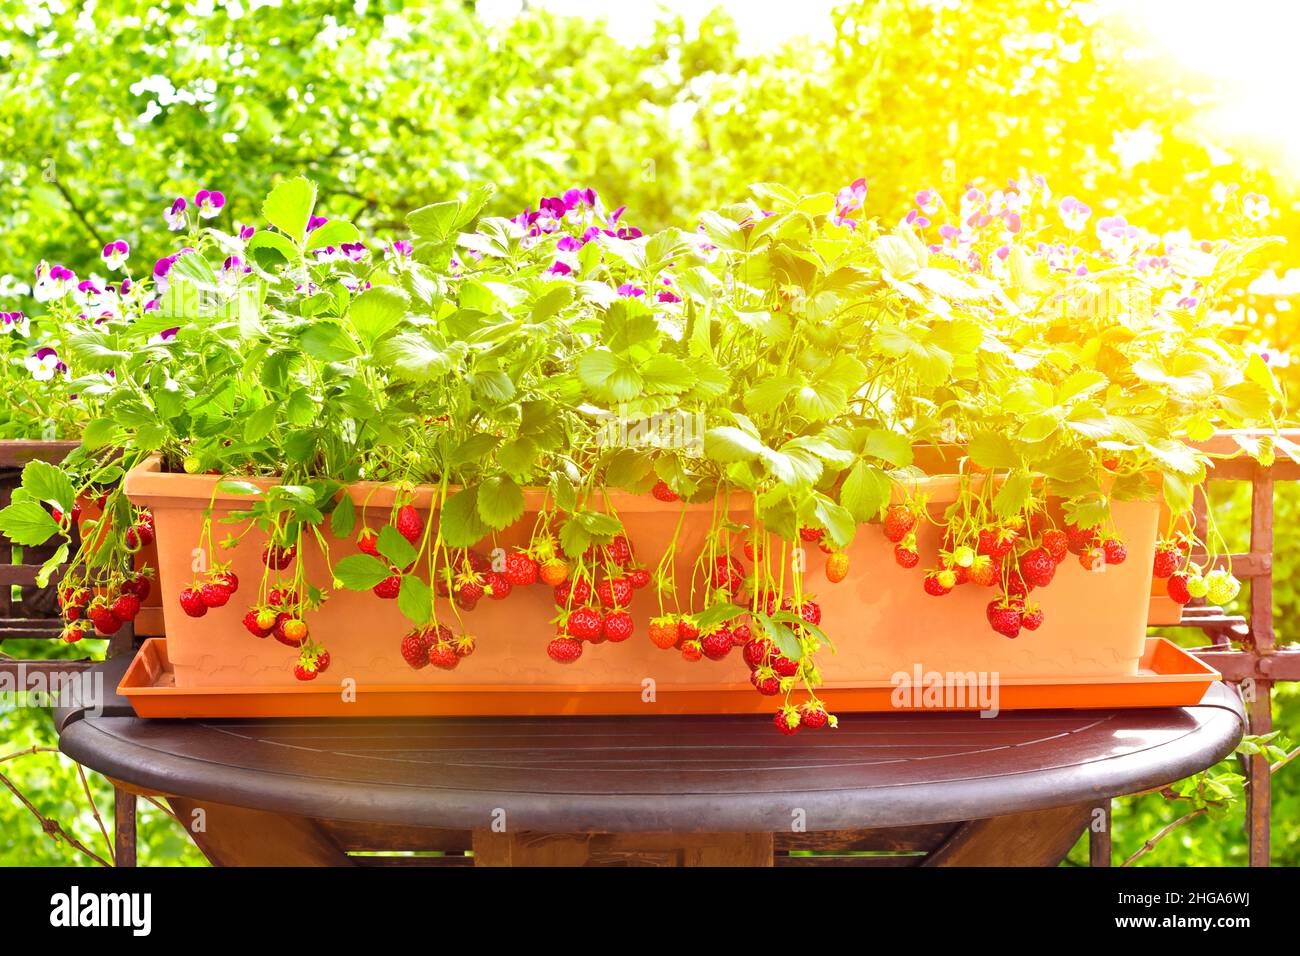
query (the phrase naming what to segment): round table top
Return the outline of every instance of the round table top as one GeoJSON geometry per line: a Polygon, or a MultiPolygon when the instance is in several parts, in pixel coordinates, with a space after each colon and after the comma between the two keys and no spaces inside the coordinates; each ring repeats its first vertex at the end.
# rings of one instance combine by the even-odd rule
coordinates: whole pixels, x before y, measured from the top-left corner
{"type": "Polygon", "coordinates": [[[840,727],[782,738],[766,718],[741,716],[568,718],[144,720],[119,707],[95,716],[61,710],[61,750],[87,767],[151,792],[318,818],[463,829],[489,829],[503,812],[511,829],[549,832],[786,831],[797,813],[810,831],[944,823],[1068,805],[1157,787],[1197,772],[1230,754],[1246,727],[1240,700],[1229,688],[1216,684],[1198,706],[1151,710],[1005,712],[990,720],[971,713],[841,714],[840,727]]]}

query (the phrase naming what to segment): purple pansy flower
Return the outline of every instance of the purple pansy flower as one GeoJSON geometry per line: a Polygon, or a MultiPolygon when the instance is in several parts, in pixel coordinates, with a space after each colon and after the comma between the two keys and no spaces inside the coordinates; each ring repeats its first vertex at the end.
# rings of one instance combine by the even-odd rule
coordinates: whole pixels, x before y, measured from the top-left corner
{"type": "Polygon", "coordinates": [[[618,287],[617,292],[619,296],[627,298],[640,298],[645,296],[645,290],[630,283],[624,283],[618,287]]]}
{"type": "Polygon", "coordinates": [[[124,266],[129,254],[129,244],[124,240],[119,239],[111,242],[104,246],[102,255],[105,265],[108,269],[116,271],[124,266]]]}
{"type": "Polygon", "coordinates": [[[1267,217],[1270,211],[1270,202],[1266,196],[1256,193],[1247,193],[1242,198],[1242,212],[1249,220],[1258,222],[1267,217]]]}
{"type": "Polygon", "coordinates": [[[256,226],[237,224],[237,234],[240,239],[246,241],[252,238],[256,231],[256,226]]]}
{"type": "Polygon", "coordinates": [[[555,275],[569,275],[574,271],[567,263],[557,259],[551,265],[546,271],[550,274],[555,275]]]}
{"type": "Polygon", "coordinates": [[[1091,208],[1073,196],[1064,196],[1058,207],[1058,211],[1063,223],[1068,230],[1075,232],[1081,231],[1092,213],[1091,208]]]}
{"type": "Polygon", "coordinates": [[[179,231],[185,228],[187,224],[187,219],[185,211],[187,207],[187,203],[184,197],[177,197],[164,214],[164,218],[170,231],[179,231]]]}
{"type": "Polygon", "coordinates": [[[53,348],[43,347],[25,359],[25,364],[34,379],[41,381],[47,381],[53,378],[56,372],[67,371],[66,366],[59,360],[57,352],[53,348]]]}
{"type": "Polygon", "coordinates": [[[344,258],[354,262],[360,262],[369,257],[370,253],[363,242],[358,241],[354,243],[342,243],[340,249],[344,258]]]}
{"type": "Polygon", "coordinates": [[[36,269],[36,282],[32,291],[33,297],[39,302],[55,301],[65,296],[74,286],[76,277],[72,271],[60,265],[52,265],[42,262],[36,269]]]}
{"type": "Polygon", "coordinates": [[[198,216],[205,219],[211,219],[216,217],[224,206],[226,201],[223,193],[213,190],[202,189],[195,195],[195,204],[198,216]]]}
{"type": "Polygon", "coordinates": [[[25,315],[21,310],[12,312],[0,312],[0,332],[7,334],[13,333],[22,336],[26,336],[29,329],[29,323],[25,315]]]}
{"type": "Polygon", "coordinates": [[[390,243],[385,251],[385,258],[390,260],[395,259],[409,259],[413,253],[413,244],[408,240],[395,240],[390,243]]]}
{"type": "Polygon", "coordinates": [[[309,220],[306,231],[309,233],[312,232],[325,224],[329,221],[328,217],[312,215],[309,220]]]}

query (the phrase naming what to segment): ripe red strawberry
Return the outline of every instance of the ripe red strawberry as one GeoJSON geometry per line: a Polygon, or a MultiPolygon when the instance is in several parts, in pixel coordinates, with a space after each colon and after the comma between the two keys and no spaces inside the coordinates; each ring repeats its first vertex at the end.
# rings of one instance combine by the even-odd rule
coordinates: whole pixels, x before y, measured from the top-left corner
{"type": "Polygon", "coordinates": [[[1042,545],[1058,565],[1065,560],[1068,553],[1068,536],[1061,530],[1053,528],[1043,531],[1041,539],[1042,545]]]}
{"type": "Polygon", "coordinates": [[[242,621],[244,627],[254,636],[260,638],[266,638],[270,633],[270,628],[263,628],[259,620],[259,613],[255,610],[249,610],[245,615],[242,621]]]}
{"type": "Polygon", "coordinates": [[[615,610],[607,614],[603,623],[603,633],[605,638],[612,642],[621,642],[631,637],[634,627],[633,619],[626,610],[615,610]]]}
{"type": "Polygon", "coordinates": [[[1189,575],[1183,571],[1177,571],[1169,576],[1166,587],[1170,598],[1180,605],[1186,605],[1192,598],[1187,586],[1189,575]]]}
{"type": "Polygon", "coordinates": [[[504,575],[497,572],[489,572],[486,576],[486,592],[492,600],[503,600],[508,597],[513,589],[513,585],[504,575]]]}
{"type": "Polygon", "coordinates": [[[454,639],[452,642],[453,647],[457,655],[462,658],[470,656],[476,648],[476,640],[471,634],[462,634],[454,639]]]}
{"type": "Polygon", "coordinates": [[[258,626],[269,633],[274,627],[280,615],[272,609],[267,607],[256,610],[256,618],[258,626]]]}
{"type": "Polygon", "coordinates": [[[678,640],[679,644],[683,642],[696,640],[700,634],[699,628],[693,621],[686,617],[681,617],[678,623],[678,640]]]}
{"type": "Polygon", "coordinates": [[[107,636],[114,634],[120,629],[122,622],[108,607],[102,604],[92,604],[87,611],[87,616],[99,634],[107,636]]]}
{"type": "Polygon", "coordinates": [[[919,553],[914,549],[906,547],[904,544],[896,544],[893,550],[894,557],[897,564],[904,568],[909,569],[916,567],[920,559],[919,553]]]}
{"type": "Polygon", "coordinates": [[[373,556],[379,557],[378,544],[378,535],[372,530],[368,528],[363,528],[356,540],[357,547],[363,553],[373,556]]]}
{"type": "MultiPolygon", "coordinates": [[[[844,580],[847,576],[849,568],[849,560],[848,555],[842,552],[834,552],[827,559],[825,566],[825,573],[828,580],[832,583],[838,583],[844,580]]],[[[896,559],[898,552],[897,545],[895,551],[896,559]]]]}
{"type": "Polygon", "coordinates": [[[142,574],[138,574],[124,582],[121,587],[123,593],[133,594],[142,602],[147,599],[151,591],[151,583],[148,577],[142,574]]]}
{"type": "Polygon", "coordinates": [[[373,593],[379,597],[385,599],[396,599],[400,591],[402,581],[402,577],[400,573],[395,573],[376,584],[372,589],[373,593]]]}
{"type": "Polygon", "coordinates": [[[1099,571],[1104,569],[1105,561],[1105,556],[1104,551],[1100,548],[1088,548],[1081,552],[1078,557],[1080,565],[1087,570],[1092,571],[1099,571]]]}
{"type": "Polygon", "coordinates": [[[571,637],[556,637],[547,644],[547,653],[550,658],[558,663],[564,664],[574,662],[582,655],[583,649],[581,640],[571,637]]]}
{"type": "Polygon", "coordinates": [[[1024,580],[1034,587],[1046,587],[1052,582],[1057,566],[1056,562],[1047,548],[1039,547],[1030,550],[1021,556],[1019,563],[1019,571],[1024,580]]]}
{"type": "Polygon", "coordinates": [[[1097,545],[1099,536],[1095,527],[1083,528],[1067,522],[1065,529],[1068,550],[1077,555],[1097,545]]]}
{"type": "Polygon", "coordinates": [[[233,571],[226,569],[223,569],[212,572],[210,576],[211,583],[225,589],[229,595],[233,595],[237,592],[239,585],[239,581],[237,576],[233,571]]]}
{"type": "Polygon", "coordinates": [[[483,584],[484,580],[473,571],[464,573],[458,577],[455,583],[454,598],[456,604],[463,609],[472,610],[485,593],[483,584]]]}
{"type": "Polygon", "coordinates": [[[916,527],[917,517],[914,510],[903,504],[896,504],[891,506],[885,511],[883,530],[886,539],[894,543],[899,543],[916,527]]]}
{"type": "Polygon", "coordinates": [[[742,549],[746,559],[751,562],[758,563],[763,560],[763,551],[761,545],[756,547],[753,540],[747,538],[743,543],[742,549]]]}
{"type": "Polygon", "coordinates": [[[71,625],[64,628],[61,634],[61,640],[67,644],[73,644],[82,640],[85,636],[85,629],[77,625],[71,625]]]}
{"type": "Polygon", "coordinates": [[[994,631],[1007,637],[1014,638],[1018,636],[1023,622],[1022,606],[1017,602],[1010,602],[1002,599],[989,602],[986,611],[987,618],[994,631]]]}
{"type": "Polygon", "coordinates": [[[424,628],[412,631],[403,637],[400,647],[400,654],[409,666],[417,670],[422,669],[430,663],[430,651],[434,643],[434,636],[432,631],[424,628]]]}
{"type": "Polygon", "coordinates": [[[1153,566],[1153,575],[1157,578],[1168,578],[1176,572],[1182,561],[1182,555],[1177,547],[1168,542],[1163,542],[1156,548],[1153,566]]]}
{"type": "Polygon", "coordinates": [[[513,585],[526,586],[535,583],[538,577],[538,565],[528,553],[516,550],[506,556],[504,574],[513,585]]]}
{"type": "Polygon", "coordinates": [[[799,614],[802,619],[808,623],[814,625],[821,624],[822,614],[819,604],[812,600],[806,600],[799,609],[799,614]]]}
{"type": "Polygon", "coordinates": [[[1015,529],[1008,527],[994,527],[981,529],[978,534],[976,550],[978,554],[986,555],[995,559],[1001,559],[1010,553],[1019,537],[1019,533],[1015,529]]]}
{"type": "Polygon", "coordinates": [[[652,580],[650,572],[646,569],[641,567],[635,567],[627,570],[625,575],[635,590],[640,590],[648,586],[652,580]]]}
{"type": "Polygon", "coordinates": [[[671,489],[665,481],[659,480],[652,489],[652,493],[653,497],[660,501],[667,502],[672,502],[680,500],[679,496],[671,489]]]}
{"type": "Polygon", "coordinates": [[[1006,591],[1011,597],[1022,598],[1026,597],[1033,588],[1033,586],[1024,580],[1019,571],[1012,571],[1007,577],[1007,582],[1006,591]]]}
{"type": "Polygon", "coordinates": [[[289,621],[293,619],[293,615],[287,612],[281,612],[277,615],[275,623],[272,629],[272,635],[276,641],[291,647],[299,647],[298,643],[290,639],[285,633],[284,628],[289,621]]]}
{"type": "Polygon", "coordinates": [[[780,677],[793,677],[798,673],[799,667],[799,662],[778,653],[768,660],[770,665],[780,677]]]}
{"type": "Polygon", "coordinates": [[[204,604],[210,608],[222,607],[229,601],[230,593],[225,587],[211,582],[200,586],[200,594],[204,604]]]}
{"type": "Polygon", "coordinates": [[[633,559],[631,544],[625,535],[616,535],[605,549],[605,553],[609,560],[621,567],[625,567],[631,563],[633,559]]]}
{"type": "Polygon", "coordinates": [[[1127,549],[1123,542],[1114,538],[1110,538],[1103,541],[1102,546],[1105,556],[1105,560],[1108,565],[1118,565],[1123,563],[1127,557],[1127,549]]]}
{"type": "Polygon", "coordinates": [[[602,635],[602,629],[603,621],[600,612],[591,607],[579,607],[569,615],[566,627],[567,633],[572,637],[581,640],[593,640],[602,635]]]}
{"type": "Polygon", "coordinates": [[[686,640],[681,645],[681,653],[683,658],[688,661],[693,662],[699,661],[703,656],[701,644],[700,640],[686,640]]]}
{"type": "Polygon", "coordinates": [[[773,721],[775,727],[784,735],[793,735],[797,733],[801,725],[800,718],[797,711],[792,708],[787,708],[786,710],[778,711],[775,715],[773,721]]]}
{"type": "Polygon", "coordinates": [[[296,554],[296,545],[281,546],[268,544],[262,550],[262,561],[266,567],[276,570],[283,570],[289,566],[296,554]]]}
{"type": "Polygon", "coordinates": [[[306,662],[299,661],[294,668],[294,676],[301,681],[308,681],[313,680],[319,675],[319,670],[313,665],[309,666],[306,662]]]}
{"type": "Polygon", "coordinates": [[[567,562],[559,558],[551,558],[540,565],[538,574],[543,583],[552,586],[557,586],[567,581],[570,573],[570,568],[567,562]]]}
{"type": "Polygon", "coordinates": [[[749,643],[752,638],[751,627],[747,624],[740,624],[731,630],[733,645],[742,647],[749,643]]]}
{"type": "Polygon", "coordinates": [[[751,672],[751,682],[760,695],[773,696],[780,692],[780,680],[770,668],[763,668],[751,672]]]}
{"type": "Polygon", "coordinates": [[[709,632],[701,638],[700,643],[702,654],[712,660],[721,660],[729,654],[733,646],[730,629],[720,627],[709,632]]]}
{"type": "Polygon", "coordinates": [[[180,593],[179,600],[184,611],[188,616],[196,618],[204,616],[207,612],[208,606],[204,601],[200,587],[190,587],[185,589],[180,593]]]}
{"type": "Polygon", "coordinates": [[[1037,630],[1044,621],[1044,613],[1041,607],[1037,605],[1028,605],[1022,613],[1021,624],[1024,629],[1031,631],[1037,630]]]}
{"type": "Polygon", "coordinates": [[[649,636],[652,643],[657,647],[665,650],[671,648],[677,643],[678,635],[678,628],[676,619],[671,614],[652,618],[649,624],[649,636]]]}
{"type": "Polygon", "coordinates": [[[829,720],[829,716],[821,703],[809,701],[798,707],[801,725],[810,729],[819,729],[826,726],[829,720]]]}
{"type": "Polygon", "coordinates": [[[139,520],[128,528],[124,537],[127,548],[132,551],[137,551],[142,547],[153,543],[155,539],[154,528],[152,521],[139,520]]]}
{"type": "Polygon", "coordinates": [[[967,572],[968,580],[975,585],[983,587],[993,586],[998,581],[998,569],[993,558],[987,555],[977,555],[967,572]]]}
{"type": "Polygon", "coordinates": [[[561,607],[566,607],[571,604],[577,606],[584,605],[590,602],[593,592],[589,581],[584,578],[575,578],[574,580],[561,583],[555,587],[555,603],[561,607]]]}
{"type": "Polygon", "coordinates": [[[933,596],[942,596],[948,594],[956,584],[956,574],[949,569],[927,571],[923,584],[925,592],[933,596]]]}
{"type": "Polygon", "coordinates": [[[766,661],[773,652],[773,644],[768,638],[756,638],[746,644],[742,652],[746,664],[752,669],[756,669],[766,661]]]}
{"type": "Polygon", "coordinates": [[[115,600],[110,609],[114,616],[125,622],[133,621],[139,612],[141,604],[138,597],[130,593],[123,593],[115,600]]]}
{"type": "Polygon", "coordinates": [[[629,606],[632,600],[634,590],[630,581],[624,577],[606,578],[598,584],[596,592],[602,606],[606,608],[621,608],[629,606]]]}
{"type": "Polygon", "coordinates": [[[429,662],[436,667],[446,670],[454,669],[461,659],[457,654],[453,644],[445,641],[440,641],[430,648],[429,657],[429,662]]]}
{"type": "Polygon", "coordinates": [[[418,546],[423,536],[424,530],[424,522],[418,511],[410,504],[405,504],[399,508],[394,521],[394,525],[399,533],[410,543],[418,546]]]}
{"type": "Polygon", "coordinates": [[[321,649],[316,656],[316,670],[318,674],[326,671],[329,667],[331,659],[329,652],[321,649]]]}

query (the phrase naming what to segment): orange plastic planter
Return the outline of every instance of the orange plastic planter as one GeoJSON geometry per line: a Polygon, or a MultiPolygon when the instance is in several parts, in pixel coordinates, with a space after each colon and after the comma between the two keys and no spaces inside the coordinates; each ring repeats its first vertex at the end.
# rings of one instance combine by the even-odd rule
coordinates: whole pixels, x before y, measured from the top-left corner
{"type": "MultiPolygon", "coordinates": [[[[747,682],[660,686],[652,702],[643,694],[604,685],[440,684],[365,685],[354,696],[341,694],[338,685],[319,681],[271,687],[257,686],[177,688],[166,639],[146,640],[117,689],[143,717],[378,717],[411,716],[563,716],[725,713],[769,713],[775,708],[771,698],[757,696],[747,682]]],[[[892,680],[879,680],[827,685],[823,694],[837,713],[925,710],[1002,710],[1188,706],[1198,703],[1220,674],[1165,638],[1148,638],[1135,675],[1111,677],[1007,678],[998,681],[996,698],[985,699],[956,683],[940,698],[900,691],[892,680]]]]}
{"type": "MultiPolygon", "coordinates": [[[[1129,561],[1118,567],[1090,573],[1071,558],[1060,567],[1052,587],[1035,593],[1047,616],[1042,628],[1011,641],[992,632],[984,617],[993,590],[963,587],[940,599],[923,593],[921,569],[903,570],[893,560],[891,547],[875,527],[862,527],[849,552],[852,572],[840,585],[825,581],[823,553],[808,545],[806,585],[823,607],[823,625],[837,648],[819,657],[833,709],[840,691],[888,680],[897,672],[997,672],[1001,679],[1124,678],[1136,676],[1143,653],[1156,525],[1155,502],[1116,502],[1113,515],[1128,543],[1129,561]]],[[[639,593],[633,609],[637,632],[625,643],[588,646],[575,664],[557,665],[544,652],[554,630],[551,588],[518,588],[506,601],[483,600],[457,623],[450,608],[440,608],[440,620],[476,636],[479,647],[455,671],[411,670],[398,653],[407,625],[394,603],[365,592],[335,591],[311,620],[312,636],[331,651],[331,668],[312,685],[338,692],[342,681],[362,687],[448,686],[491,698],[490,689],[557,690],[541,713],[623,712],[611,700],[627,698],[640,705],[631,712],[653,712],[657,687],[691,691],[681,709],[697,712],[770,711],[776,704],[750,690],[745,667],[736,651],[722,662],[687,662],[676,652],[659,650],[647,640],[647,622],[659,610],[651,592],[639,593]],[[718,692],[727,686],[745,689],[745,696],[718,692]]],[[[196,620],[183,615],[176,596],[190,581],[204,511],[213,499],[216,477],[163,473],[154,459],[127,474],[125,493],[154,512],[169,666],[177,689],[291,686],[295,653],[272,639],[258,640],[239,624],[260,580],[262,536],[251,532],[237,550],[217,556],[231,562],[242,583],[231,603],[196,620]]],[[[623,520],[642,563],[655,566],[672,537],[682,506],[613,490],[608,499],[623,520]]],[[[713,505],[690,505],[677,546],[676,577],[684,592],[708,528],[713,505]]],[[[387,520],[393,489],[362,483],[347,488],[359,508],[368,501],[367,523],[375,529],[387,520]]],[[[529,491],[522,520],[495,539],[502,548],[524,543],[543,499],[541,492],[529,491]]],[[[249,505],[249,496],[222,493],[214,496],[214,539],[240,529],[219,519],[249,505]]],[[[935,506],[954,499],[956,479],[935,477],[917,486],[935,506]]],[[[328,575],[320,553],[305,553],[309,578],[328,587],[328,575]]],[[[736,522],[751,521],[748,496],[736,494],[726,505],[736,522]]],[[[922,554],[936,552],[938,530],[927,526],[920,536],[922,554]]],[[[356,552],[351,540],[331,543],[332,559],[356,552]]],[[[422,487],[413,503],[428,512],[435,490],[422,487]]],[[[465,712],[492,713],[489,705],[467,706],[465,712]]]]}

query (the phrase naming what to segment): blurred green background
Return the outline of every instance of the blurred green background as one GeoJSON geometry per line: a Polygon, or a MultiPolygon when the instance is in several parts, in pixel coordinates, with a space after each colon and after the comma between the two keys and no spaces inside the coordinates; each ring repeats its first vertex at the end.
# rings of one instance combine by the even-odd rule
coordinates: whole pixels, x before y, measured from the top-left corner
{"type": "MultiPolygon", "coordinates": [[[[1284,55],[1286,3],[1083,3],[1066,0],[801,2],[795,24],[788,4],[738,1],[701,15],[707,4],[608,4],[609,23],[591,17],[597,2],[248,2],[112,0],[96,4],[0,1],[0,309],[30,308],[25,286],[42,258],[92,272],[104,242],[123,237],[147,260],[174,252],[160,216],[173,197],[207,187],[225,191],[237,221],[256,222],[256,204],[278,177],[305,172],[320,184],[323,210],[381,232],[400,233],[402,213],[488,179],[498,186],[491,212],[510,214],[570,186],[595,186],[610,206],[627,203],[627,221],[648,227],[687,222],[700,210],[744,197],[749,183],[775,180],[803,192],[832,190],[862,175],[870,182],[866,215],[900,219],[917,189],[932,187],[953,200],[968,182],[992,188],[1039,173],[1056,189],[1157,232],[1185,228],[1198,237],[1222,235],[1242,193],[1262,193],[1271,199],[1270,232],[1300,237],[1297,181],[1300,134],[1285,113],[1296,58],[1284,55]]],[[[1300,243],[1290,243],[1259,264],[1264,278],[1232,291],[1242,337],[1266,350],[1288,384],[1300,268],[1300,243]]],[[[0,765],[40,810],[103,850],[73,764],[41,753],[0,765]]],[[[1243,864],[1243,804],[1223,819],[1200,818],[1160,843],[1141,864],[1243,864]]],[[[24,806],[0,797],[0,865],[85,862],[44,836],[24,806]]],[[[1275,576],[1279,639],[1288,642],[1300,605],[1290,535],[1300,517],[1300,494],[1291,486],[1279,491],[1275,576]]],[[[1114,852],[1121,861],[1187,807],[1154,794],[1116,803],[1114,852]]],[[[1295,767],[1274,779],[1273,854],[1277,865],[1300,864],[1300,785],[1295,767]]],[[[143,806],[140,861],[154,866],[203,862],[165,815],[143,806]]],[[[55,739],[47,711],[0,710],[0,755],[55,739]]],[[[1297,688],[1281,686],[1275,707],[1277,723],[1292,740],[1300,739],[1297,688]]],[[[1219,522],[1240,533],[1247,513],[1241,490],[1222,494],[1219,522]]],[[[49,647],[33,642],[5,644],[13,657],[49,655],[49,647]]],[[[111,789],[90,775],[101,813],[111,809],[111,789]]]]}

